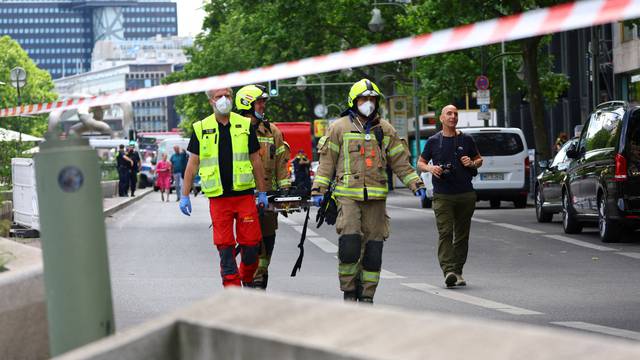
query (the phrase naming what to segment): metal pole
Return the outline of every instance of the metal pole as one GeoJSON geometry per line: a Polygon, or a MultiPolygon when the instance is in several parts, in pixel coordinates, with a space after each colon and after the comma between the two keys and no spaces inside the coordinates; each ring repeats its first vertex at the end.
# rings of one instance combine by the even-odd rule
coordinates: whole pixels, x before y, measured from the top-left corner
{"type": "MultiPolygon", "coordinates": [[[[21,101],[20,82],[18,81],[16,81],[17,99],[18,103],[18,107],[21,107],[21,101]]],[[[18,124],[17,126],[19,131],[18,148],[21,143],[21,117],[22,116],[18,115],[18,124]]]]}
{"type": "MultiPolygon", "coordinates": [[[[508,100],[507,89],[506,66],[506,57],[502,57],[502,74],[503,96],[503,101],[504,123],[504,127],[510,127],[508,116],[508,100]]],[[[505,44],[503,41],[501,44],[501,52],[505,54],[505,44]]]]}
{"type": "Polygon", "coordinates": [[[415,56],[412,60],[412,70],[413,92],[413,98],[415,118],[415,146],[416,154],[415,159],[417,165],[418,158],[421,152],[420,145],[420,125],[419,114],[418,91],[418,84],[416,68],[416,59],[415,56]]]}
{"type": "Polygon", "coordinates": [[[88,140],[79,138],[64,140],[48,138],[40,147],[40,152],[34,156],[39,213],[40,217],[49,336],[50,355],[54,357],[114,333],[114,319],[106,240],[106,233],[102,205],[102,192],[96,151],[89,146],[88,140]]]}
{"type": "Polygon", "coordinates": [[[592,77],[592,106],[594,110],[599,103],[599,48],[598,44],[599,38],[597,28],[595,26],[590,28],[591,40],[591,53],[592,59],[591,63],[592,77]]]}

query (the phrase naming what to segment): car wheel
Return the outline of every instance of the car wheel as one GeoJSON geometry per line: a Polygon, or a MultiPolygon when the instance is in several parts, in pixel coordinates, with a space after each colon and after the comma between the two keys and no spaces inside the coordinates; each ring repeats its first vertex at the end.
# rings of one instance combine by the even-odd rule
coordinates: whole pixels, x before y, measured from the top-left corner
{"type": "Polygon", "coordinates": [[[616,242],[620,241],[621,227],[613,221],[608,218],[608,212],[605,195],[601,195],[598,204],[598,228],[601,241],[607,243],[616,242]]]}
{"type": "Polygon", "coordinates": [[[431,208],[432,206],[432,199],[425,197],[425,198],[421,200],[421,204],[422,208],[431,208]]]}
{"type": "Polygon", "coordinates": [[[500,208],[501,204],[501,201],[498,199],[490,199],[490,206],[492,209],[496,209],[500,208]]]}
{"type": "Polygon", "coordinates": [[[517,208],[526,208],[527,202],[527,196],[525,195],[523,196],[521,196],[512,202],[514,202],[514,207],[517,208]]]}
{"type": "Polygon", "coordinates": [[[569,203],[568,196],[565,191],[562,196],[562,211],[563,229],[565,233],[570,234],[576,234],[582,232],[582,224],[578,222],[569,203]]]}
{"type": "Polygon", "coordinates": [[[553,213],[545,212],[545,211],[542,206],[543,202],[542,194],[539,189],[539,187],[536,187],[535,192],[535,201],[536,217],[538,222],[542,223],[546,223],[551,222],[551,221],[553,217],[553,213]]]}

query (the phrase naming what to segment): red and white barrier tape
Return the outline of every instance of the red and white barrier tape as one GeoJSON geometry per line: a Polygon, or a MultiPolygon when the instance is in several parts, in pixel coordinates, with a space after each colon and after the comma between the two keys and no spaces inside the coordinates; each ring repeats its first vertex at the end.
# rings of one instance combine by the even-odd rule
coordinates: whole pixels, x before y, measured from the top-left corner
{"type": "Polygon", "coordinates": [[[76,108],[81,105],[92,106],[108,105],[129,101],[136,101],[201,92],[214,88],[233,87],[253,83],[259,83],[277,79],[291,78],[303,75],[328,72],[351,67],[357,67],[458,50],[552,33],[565,31],[640,17],[640,0],[589,0],[564,4],[548,8],[535,10],[519,14],[458,27],[344,51],[248,70],[193,80],[89,98],[66,100],[49,103],[34,104],[0,110],[0,117],[6,117],[27,114],[37,114],[76,108]]]}

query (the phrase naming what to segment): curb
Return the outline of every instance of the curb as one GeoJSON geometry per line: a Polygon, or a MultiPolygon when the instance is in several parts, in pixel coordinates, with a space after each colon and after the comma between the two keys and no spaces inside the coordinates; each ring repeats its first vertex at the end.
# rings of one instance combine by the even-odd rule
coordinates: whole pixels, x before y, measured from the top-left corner
{"type": "Polygon", "coordinates": [[[126,200],[113,206],[109,208],[104,209],[104,217],[108,217],[121,210],[138,201],[147,195],[153,192],[153,188],[149,188],[142,191],[138,196],[125,198],[126,200]]]}

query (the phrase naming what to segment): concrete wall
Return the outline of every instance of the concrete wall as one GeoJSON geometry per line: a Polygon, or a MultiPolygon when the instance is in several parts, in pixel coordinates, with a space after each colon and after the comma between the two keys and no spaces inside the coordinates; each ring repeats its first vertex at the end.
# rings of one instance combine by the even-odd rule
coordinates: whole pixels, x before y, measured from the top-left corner
{"type": "Polygon", "coordinates": [[[182,359],[197,360],[236,359],[303,359],[307,360],[332,359],[536,359],[640,359],[640,344],[610,338],[519,324],[450,316],[436,313],[405,311],[377,305],[373,307],[333,301],[280,295],[255,291],[228,290],[211,299],[60,356],[63,360],[92,359],[182,359]]]}
{"type": "Polygon", "coordinates": [[[103,198],[107,198],[114,197],[118,196],[118,181],[116,180],[113,180],[109,181],[102,181],[101,183],[103,195],[103,198]]]}
{"type": "Polygon", "coordinates": [[[622,37],[621,28],[618,23],[612,26],[613,42],[614,45],[613,50],[613,55],[614,73],[619,74],[634,71],[640,69],[640,40],[637,35],[634,35],[633,40],[622,42],[622,37]]]}
{"type": "Polygon", "coordinates": [[[44,286],[41,251],[36,248],[18,243],[4,238],[0,238],[0,252],[10,252],[13,259],[5,266],[9,271],[0,272],[0,359],[45,359],[49,357],[48,335],[44,286]]]}

